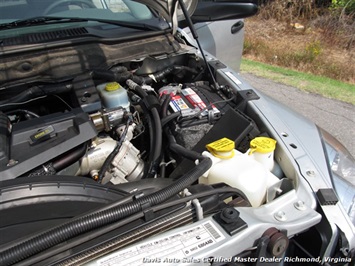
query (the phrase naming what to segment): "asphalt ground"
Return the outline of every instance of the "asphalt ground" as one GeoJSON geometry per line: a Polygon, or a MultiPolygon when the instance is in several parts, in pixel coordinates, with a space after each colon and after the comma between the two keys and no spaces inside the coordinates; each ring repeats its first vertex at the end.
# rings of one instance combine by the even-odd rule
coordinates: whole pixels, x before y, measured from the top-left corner
{"type": "Polygon", "coordinates": [[[242,73],[242,77],[254,87],[268,96],[273,98],[285,104],[316,123],[316,124],[330,133],[335,137],[347,148],[355,159],[355,106],[351,104],[332,99],[326,98],[320,95],[305,92],[297,88],[274,82],[270,80],[246,73],[242,73]]]}

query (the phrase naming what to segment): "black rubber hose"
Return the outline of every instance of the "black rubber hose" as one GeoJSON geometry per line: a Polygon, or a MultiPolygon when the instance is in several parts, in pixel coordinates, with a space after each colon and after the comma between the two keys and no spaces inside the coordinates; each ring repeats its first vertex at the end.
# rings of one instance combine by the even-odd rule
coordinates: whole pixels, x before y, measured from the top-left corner
{"type": "MultiPolygon", "coordinates": [[[[172,135],[170,130],[168,127],[165,127],[168,123],[179,116],[181,114],[179,113],[174,113],[168,116],[167,115],[167,106],[169,105],[164,106],[165,101],[164,101],[162,109],[162,114],[163,118],[161,122],[163,128],[164,126],[164,131],[169,141],[169,146],[170,150],[181,156],[191,160],[200,160],[204,158],[202,155],[194,151],[186,149],[186,148],[178,144],[177,143],[174,136],[172,135]]],[[[172,97],[169,97],[169,103],[171,98],[172,97]]]]}
{"type": "Polygon", "coordinates": [[[161,120],[162,127],[164,128],[165,124],[166,125],[173,120],[179,117],[180,115],[181,117],[181,113],[180,112],[176,112],[171,114],[167,116],[166,116],[163,118],[161,120]]]}
{"type": "Polygon", "coordinates": [[[155,136],[154,140],[153,155],[153,160],[154,162],[158,161],[161,154],[162,144],[162,127],[160,117],[157,109],[155,108],[154,108],[150,111],[152,112],[154,131],[155,136]]]}
{"type": "Polygon", "coordinates": [[[136,83],[140,85],[146,84],[150,84],[153,83],[153,79],[150,77],[146,77],[134,75],[134,76],[131,77],[132,80],[136,83]]]}
{"type": "Polygon", "coordinates": [[[156,81],[159,81],[163,79],[164,78],[174,70],[174,68],[170,67],[166,68],[166,69],[154,74],[154,77],[156,81]]]}
{"type": "Polygon", "coordinates": [[[115,73],[111,71],[107,70],[93,70],[91,73],[92,78],[95,79],[99,79],[104,80],[108,82],[118,81],[116,79],[115,73]]]}
{"type": "Polygon", "coordinates": [[[120,66],[122,67],[117,67],[112,70],[102,70],[98,69],[91,72],[92,77],[95,79],[99,79],[109,81],[126,82],[126,80],[130,79],[136,83],[140,85],[145,84],[149,84],[160,81],[166,77],[169,74],[175,70],[180,71],[184,70],[195,74],[199,73],[194,69],[189,67],[183,66],[177,66],[169,67],[163,70],[159,71],[155,73],[150,76],[141,76],[135,75],[128,71],[127,68],[120,66]]]}
{"type": "MultiPolygon", "coordinates": [[[[148,123],[149,139],[149,149],[153,149],[152,148],[154,145],[154,140],[152,136],[154,136],[154,129],[151,115],[147,115],[146,117],[147,125],[148,123]]],[[[149,160],[151,161],[153,158],[153,154],[151,153],[149,153],[149,160]]]]}
{"type": "Polygon", "coordinates": [[[17,103],[26,101],[32,98],[38,97],[46,95],[44,91],[40,87],[36,86],[34,86],[20,93],[15,96],[5,100],[1,100],[0,102],[0,106],[1,105],[9,103],[17,103]]]}
{"type": "Polygon", "coordinates": [[[144,98],[148,96],[148,94],[146,92],[142,87],[132,80],[127,80],[126,83],[130,89],[132,89],[139,97],[144,98]]]}
{"type": "Polygon", "coordinates": [[[72,86],[69,84],[47,84],[49,85],[45,85],[41,86],[42,91],[46,94],[44,95],[55,95],[69,92],[72,90],[72,86]]]}
{"type": "Polygon", "coordinates": [[[110,82],[116,81],[117,82],[125,82],[127,79],[132,78],[133,74],[126,70],[127,71],[119,72],[115,72],[108,70],[93,70],[91,73],[92,78],[95,79],[99,79],[104,80],[110,82]]]}
{"type": "Polygon", "coordinates": [[[54,160],[53,162],[53,166],[54,168],[57,172],[61,170],[62,170],[75,162],[84,156],[87,150],[87,143],[82,144],[84,145],[79,146],[79,148],[76,148],[68,152],[59,158],[54,160]]]}
{"type": "Polygon", "coordinates": [[[184,66],[174,66],[174,70],[182,70],[190,72],[193,74],[198,74],[198,71],[197,70],[190,67],[184,66]]]}
{"type": "Polygon", "coordinates": [[[124,69],[120,69],[120,72],[117,72],[109,70],[94,70],[90,73],[93,79],[97,79],[104,80],[110,82],[114,81],[119,82],[124,82],[129,79],[133,80],[135,82],[140,85],[145,84],[149,84],[153,82],[153,80],[149,77],[136,76],[129,72],[127,69],[123,68],[124,69]]]}
{"type": "MultiPolygon", "coordinates": [[[[156,175],[155,174],[155,169],[159,163],[160,155],[161,155],[162,143],[162,127],[160,118],[159,113],[156,107],[152,107],[150,110],[152,120],[153,128],[152,126],[153,131],[151,136],[150,137],[154,140],[150,142],[154,145],[150,147],[150,156],[148,166],[148,172],[147,170],[148,177],[156,175]]],[[[134,90],[137,95],[144,99],[148,97],[148,94],[143,89],[143,88],[133,81],[131,80],[127,80],[126,82],[130,89],[134,90]]]]}
{"type": "Polygon", "coordinates": [[[123,204],[114,208],[106,210],[90,215],[79,218],[55,227],[44,232],[36,235],[28,239],[6,249],[0,255],[0,265],[6,266],[13,264],[54,246],[81,234],[89,231],[118,221],[145,209],[147,207],[156,205],[165,201],[193,183],[211,167],[212,162],[209,158],[205,157],[197,166],[192,169],[171,185],[150,195],[139,198],[136,201],[123,204]]]}
{"type": "Polygon", "coordinates": [[[39,118],[40,116],[37,114],[29,110],[23,109],[18,109],[8,112],[6,112],[6,115],[16,114],[19,113],[23,113],[23,114],[31,116],[35,118],[39,118]]]}
{"type": "Polygon", "coordinates": [[[69,92],[72,88],[73,87],[61,84],[49,84],[51,85],[35,86],[34,86],[20,93],[15,96],[5,100],[1,100],[0,103],[0,109],[5,110],[11,109],[11,104],[14,103],[21,103],[38,97],[69,92]]]}
{"type": "Polygon", "coordinates": [[[38,176],[46,176],[53,175],[71,165],[84,156],[87,150],[87,143],[84,143],[84,144],[69,151],[63,155],[59,158],[54,159],[53,162],[50,162],[43,165],[35,170],[30,172],[28,175],[29,177],[38,176]]]}
{"type": "Polygon", "coordinates": [[[149,134],[149,157],[147,162],[145,165],[144,175],[143,178],[148,178],[153,177],[156,173],[156,169],[159,159],[160,161],[162,142],[162,130],[160,121],[160,117],[158,113],[156,108],[154,108],[149,112],[146,110],[148,114],[146,118],[148,124],[149,134]]]}
{"type": "Polygon", "coordinates": [[[123,67],[118,69],[118,72],[109,70],[94,70],[90,73],[94,80],[95,79],[99,79],[103,80],[110,81],[124,82],[129,79],[133,80],[136,83],[140,85],[145,84],[150,84],[154,82],[152,81],[159,81],[163,79],[163,78],[174,70],[174,68],[168,68],[153,74],[154,78],[153,78],[149,76],[141,76],[135,75],[128,71],[126,68],[123,67]]]}
{"type": "Polygon", "coordinates": [[[165,95],[164,101],[163,101],[161,109],[161,115],[163,119],[167,116],[167,113],[170,101],[171,101],[171,97],[170,94],[166,94],[168,95],[165,95]]]}
{"type": "Polygon", "coordinates": [[[133,75],[131,79],[135,82],[140,85],[145,84],[150,84],[154,82],[157,82],[163,79],[175,69],[171,67],[168,68],[163,70],[156,73],[152,74],[152,78],[151,76],[141,76],[133,75]]]}
{"type": "Polygon", "coordinates": [[[170,143],[169,148],[174,152],[177,154],[181,155],[181,156],[191,160],[200,160],[204,157],[203,156],[196,152],[191,150],[189,150],[180,145],[176,143],[170,143]]]}
{"type": "Polygon", "coordinates": [[[105,176],[105,174],[109,167],[111,163],[119,152],[126,137],[131,119],[129,118],[127,122],[126,126],[123,132],[119,141],[112,152],[111,152],[105,160],[99,172],[98,179],[98,183],[102,183],[103,179],[105,176]]]}
{"type": "Polygon", "coordinates": [[[150,150],[149,159],[146,170],[146,174],[145,178],[155,177],[157,167],[158,167],[162,152],[162,128],[159,114],[156,108],[152,108],[154,109],[151,109],[152,127],[149,131],[151,135],[150,140],[151,145],[150,150]]]}
{"type": "MultiPolygon", "coordinates": [[[[161,96],[161,98],[160,102],[162,102],[161,105],[160,111],[161,121],[162,128],[164,128],[163,120],[166,118],[167,114],[168,107],[171,100],[171,98],[170,94],[165,94],[161,96]]],[[[162,155],[161,162],[163,162],[159,165],[160,167],[160,176],[161,178],[165,178],[166,171],[165,154],[164,150],[162,150],[162,155]]],[[[164,146],[163,143],[162,145],[164,146]]]]}
{"type": "Polygon", "coordinates": [[[191,150],[189,150],[182,146],[177,143],[174,136],[171,133],[169,128],[167,127],[165,127],[165,132],[169,142],[169,146],[170,150],[179,155],[193,161],[197,160],[201,160],[206,157],[201,154],[191,150]]]}

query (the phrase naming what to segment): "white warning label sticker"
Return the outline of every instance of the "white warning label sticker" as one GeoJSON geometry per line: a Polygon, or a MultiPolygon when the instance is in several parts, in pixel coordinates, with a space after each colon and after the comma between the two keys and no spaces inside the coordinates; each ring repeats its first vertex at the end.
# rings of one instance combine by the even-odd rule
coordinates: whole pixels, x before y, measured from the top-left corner
{"type": "Polygon", "coordinates": [[[183,99],[178,95],[174,95],[171,100],[169,105],[170,105],[174,112],[177,112],[185,110],[190,109],[183,99]]]}
{"type": "Polygon", "coordinates": [[[210,247],[225,238],[219,229],[210,221],[183,231],[172,234],[150,241],[145,241],[135,245],[110,254],[97,261],[98,266],[130,265],[134,266],[147,264],[148,263],[159,263],[159,265],[180,264],[190,262],[197,262],[200,260],[191,258],[190,256],[202,250],[210,247]]]}

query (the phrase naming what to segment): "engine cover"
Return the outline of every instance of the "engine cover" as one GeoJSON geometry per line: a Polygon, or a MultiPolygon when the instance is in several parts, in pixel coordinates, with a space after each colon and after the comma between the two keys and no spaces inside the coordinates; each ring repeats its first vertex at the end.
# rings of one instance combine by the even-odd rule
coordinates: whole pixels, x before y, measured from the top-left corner
{"type": "Polygon", "coordinates": [[[88,115],[78,108],[66,113],[57,113],[26,121],[13,125],[11,132],[8,136],[1,136],[3,145],[0,148],[1,151],[5,151],[7,148],[5,144],[10,142],[9,153],[10,157],[4,156],[0,158],[0,181],[15,178],[24,174],[29,171],[74,148],[95,137],[97,134],[96,130],[88,115]]]}

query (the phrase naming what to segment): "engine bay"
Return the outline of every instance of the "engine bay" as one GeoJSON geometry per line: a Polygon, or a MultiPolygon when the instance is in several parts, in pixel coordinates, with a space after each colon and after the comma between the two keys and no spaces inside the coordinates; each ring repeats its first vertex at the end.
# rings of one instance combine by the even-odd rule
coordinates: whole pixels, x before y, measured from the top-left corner
{"type": "MultiPolygon", "coordinates": [[[[173,56],[148,57],[114,65],[109,70],[95,69],[84,72],[66,81],[54,84],[39,82],[20,84],[14,84],[1,91],[1,145],[0,172],[3,181],[23,177],[46,176],[78,176],[88,178],[100,184],[119,184],[153,178],[169,178],[174,180],[196,166],[196,154],[204,154],[214,160],[219,158],[230,159],[236,155],[242,163],[240,170],[241,176],[235,179],[246,178],[250,180],[238,185],[232,182],[228,185],[236,186],[251,197],[256,192],[261,195],[257,202],[251,205],[255,207],[273,199],[267,199],[266,192],[269,187],[277,183],[283,182],[284,174],[272,156],[277,142],[268,137],[268,133],[260,130],[258,126],[246,113],[247,101],[259,99],[253,90],[236,91],[227,84],[217,84],[216,80],[210,76],[203,61],[194,53],[177,53],[173,56]],[[253,191],[253,176],[259,184],[259,191],[253,191]],[[265,166],[262,158],[263,153],[269,157],[265,166]],[[222,146],[222,151],[214,150],[213,145],[222,146]],[[230,152],[232,156],[217,155],[221,153],[230,152]],[[265,145],[268,152],[261,151],[265,145]],[[250,166],[244,170],[243,164],[250,166]]],[[[200,179],[200,183],[211,184],[221,182],[227,182],[225,178],[218,178],[213,182],[206,179],[200,179]]],[[[217,61],[210,63],[215,72],[222,64],[217,61]]],[[[234,166],[225,164],[222,168],[222,172],[234,166]]],[[[244,204],[250,205],[250,199],[244,197],[244,204]]]]}
{"type": "Polygon", "coordinates": [[[59,1],[51,2],[29,1],[5,1],[3,11],[8,11],[0,26],[3,33],[0,46],[0,265],[36,266],[73,265],[95,266],[156,264],[173,265],[260,265],[264,263],[281,266],[302,263],[313,265],[347,263],[354,260],[354,198],[347,179],[349,158],[338,141],[311,121],[252,87],[232,68],[239,69],[243,44],[243,19],[256,13],[258,9],[255,1],[92,1],[59,1]],[[204,41],[199,41],[197,31],[204,41]]]}
{"type": "Polygon", "coordinates": [[[237,149],[244,154],[249,148],[249,142],[260,134],[258,127],[250,118],[243,113],[247,99],[231,90],[228,86],[222,86],[216,90],[210,80],[202,63],[192,55],[184,54],[169,58],[147,58],[117,65],[108,70],[95,70],[76,76],[72,81],[54,84],[35,83],[16,86],[12,85],[10,89],[2,90],[1,99],[1,155],[0,171],[4,180],[26,176],[51,175],[63,172],[67,175],[78,175],[96,179],[104,163],[105,159],[119,143],[125,152],[116,156],[115,166],[111,164],[110,169],[106,174],[115,172],[120,181],[106,177],[105,182],[111,181],[116,184],[140,179],[150,171],[150,177],[169,177],[182,160],[178,156],[161,151],[162,147],[168,143],[164,135],[164,126],[180,145],[201,153],[208,143],[223,137],[231,138],[238,144],[237,149]],[[141,87],[144,95],[137,94],[135,86],[141,87]],[[121,169],[131,163],[131,169],[121,169]],[[171,167],[164,166],[173,160],[171,167]],[[156,110],[155,117],[151,113],[152,109],[156,110]],[[236,124],[227,122],[234,120],[236,124]],[[121,161],[123,155],[128,156],[121,161]]]}
{"type": "MultiPolygon", "coordinates": [[[[211,78],[205,64],[195,52],[184,52],[168,56],[146,57],[117,64],[108,69],[91,69],[60,82],[52,83],[35,81],[22,84],[12,83],[0,92],[0,128],[0,164],[1,180],[5,184],[23,180],[30,183],[29,190],[20,191],[15,199],[6,187],[2,191],[5,203],[18,200],[15,210],[21,210],[14,214],[11,205],[4,207],[4,215],[22,222],[10,228],[7,220],[2,224],[3,244],[23,236],[18,229],[32,231],[37,229],[38,222],[34,220],[28,204],[34,203],[32,195],[36,195],[52,208],[52,201],[72,201],[72,206],[62,205],[57,209],[72,216],[81,215],[71,208],[92,210],[90,205],[81,206],[75,197],[88,197],[80,195],[83,191],[66,193],[67,182],[84,182],[83,189],[92,187],[95,201],[90,193],[90,201],[109,202],[134,197],[142,209],[156,204],[149,194],[153,191],[168,189],[177,180],[188,178],[175,189],[173,200],[201,195],[210,195],[201,199],[192,218],[184,220],[183,224],[223,210],[235,211],[229,207],[259,207],[269,203],[293,190],[295,186],[294,180],[287,178],[274,158],[274,152],[277,147],[276,141],[271,138],[263,125],[254,121],[247,102],[260,98],[253,90],[236,90],[228,84],[211,78]],[[101,192],[101,186],[110,191],[110,196],[101,192]],[[58,187],[64,191],[53,193],[58,187]],[[23,204],[22,198],[31,203],[23,204]],[[54,189],[51,182],[58,185],[54,189]],[[139,204],[139,199],[147,199],[139,204]],[[218,191],[225,192],[217,196],[218,191]]],[[[177,206],[153,214],[145,213],[140,225],[167,215],[183,215],[177,206]]],[[[224,228],[231,235],[246,228],[248,223],[244,222],[232,228],[224,228]]],[[[124,234],[139,224],[122,226],[115,231],[124,234]]],[[[217,60],[210,63],[213,72],[224,65],[217,60]]],[[[60,224],[64,217],[51,221],[60,224]]],[[[49,223],[47,218],[41,218],[42,222],[49,223]]]]}

